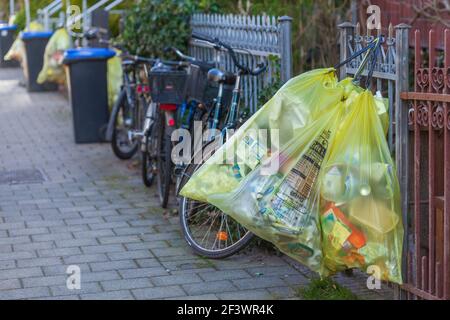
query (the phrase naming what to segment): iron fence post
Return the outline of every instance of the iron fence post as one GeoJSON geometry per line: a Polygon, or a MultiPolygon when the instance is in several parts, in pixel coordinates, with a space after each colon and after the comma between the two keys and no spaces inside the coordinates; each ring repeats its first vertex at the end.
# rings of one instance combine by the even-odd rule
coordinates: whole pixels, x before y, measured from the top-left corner
{"type": "MultiPolygon", "coordinates": [[[[409,32],[410,26],[403,23],[395,26],[396,50],[396,63],[395,102],[396,107],[395,112],[395,159],[400,186],[401,198],[401,205],[404,230],[402,261],[402,275],[404,279],[407,275],[407,270],[408,230],[408,208],[409,200],[408,187],[409,183],[408,170],[409,159],[408,136],[408,110],[407,103],[403,101],[400,96],[401,92],[405,92],[409,90],[409,32]]],[[[402,298],[399,290],[396,298],[402,298]]]]}
{"type": "MultiPolygon", "coordinates": [[[[355,26],[351,23],[349,22],[345,22],[338,25],[340,29],[340,36],[339,40],[340,48],[340,61],[344,61],[349,56],[348,53],[348,49],[347,45],[349,37],[353,42],[354,38],[354,30],[355,26]]],[[[339,72],[339,76],[341,80],[345,78],[347,75],[346,69],[346,65],[344,65],[340,68],[339,72]]]]}
{"type": "Polygon", "coordinates": [[[279,42],[281,57],[281,79],[283,83],[288,81],[292,76],[293,71],[292,58],[292,18],[288,16],[281,16],[278,20],[280,27],[280,42],[279,42]]]}

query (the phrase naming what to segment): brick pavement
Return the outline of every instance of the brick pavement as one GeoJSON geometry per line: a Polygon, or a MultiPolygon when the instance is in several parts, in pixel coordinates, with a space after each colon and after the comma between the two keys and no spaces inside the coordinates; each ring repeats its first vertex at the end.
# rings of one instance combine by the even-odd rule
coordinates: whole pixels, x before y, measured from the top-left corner
{"type": "MultiPolygon", "coordinates": [[[[290,259],[255,248],[224,260],[209,260],[194,256],[180,235],[177,217],[164,215],[158,204],[154,189],[143,188],[138,169],[133,161],[124,162],[115,158],[107,144],[74,144],[70,108],[67,99],[60,93],[28,93],[18,85],[21,70],[2,69],[0,74],[0,172],[35,168],[46,178],[44,182],[13,184],[0,184],[0,299],[255,299],[297,299],[297,288],[308,283],[311,273],[290,259]],[[68,290],[66,284],[67,276],[66,272],[69,265],[78,265],[81,270],[81,290],[68,290]]],[[[338,280],[363,298],[379,299],[391,297],[391,291],[386,288],[380,291],[368,291],[364,286],[366,278],[338,276],[338,280]]]]}

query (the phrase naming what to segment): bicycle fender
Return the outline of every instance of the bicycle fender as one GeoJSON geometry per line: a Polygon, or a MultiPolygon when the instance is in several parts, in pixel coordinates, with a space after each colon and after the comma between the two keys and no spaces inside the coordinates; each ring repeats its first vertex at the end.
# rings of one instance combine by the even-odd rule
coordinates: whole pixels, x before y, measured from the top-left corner
{"type": "Polygon", "coordinates": [[[113,130],[114,130],[115,120],[116,116],[119,111],[122,104],[123,99],[126,97],[126,90],[122,89],[116,101],[113,106],[110,116],[105,136],[105,140],[109,142],[112,140],[113,130]]]}

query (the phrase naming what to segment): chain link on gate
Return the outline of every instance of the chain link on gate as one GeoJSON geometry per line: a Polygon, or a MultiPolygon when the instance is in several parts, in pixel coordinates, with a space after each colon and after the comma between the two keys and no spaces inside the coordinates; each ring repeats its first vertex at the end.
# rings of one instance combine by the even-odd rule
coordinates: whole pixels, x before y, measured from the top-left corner
{"type": "MultiPolygon", "coordinates": [[[[243,101],[253,114],[258,109],[258,95],[265,86],[270,85],[278,76],[283,83],[292,78],[292,52],[291,29],[292,18],[288,17],[259,16],[225,15],[196,14],[191,17],[191,26],[193,32],[206,35],[213,38],[217,38],[235,48],[239,61],[253,68],[264,59],[268,58],[270,62],[267,72],[257,77],[245,77],[242,84],[243,92],[243,101]]],[[[216,54],[213,47],[203,42],[191,40],[189,49],[191,55],[202,60],[213,61],[216,54]]],[[[233,72],[234,66],[229,55],[224,55],[220,62],[220,67],[233,72]]]]}

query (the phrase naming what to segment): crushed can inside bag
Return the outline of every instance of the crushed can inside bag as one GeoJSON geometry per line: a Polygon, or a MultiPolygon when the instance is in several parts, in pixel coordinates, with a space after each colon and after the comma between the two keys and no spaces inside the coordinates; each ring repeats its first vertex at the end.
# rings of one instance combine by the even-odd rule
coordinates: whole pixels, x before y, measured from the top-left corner
{"type": "Polygon", "coordinates": [[[273,243],[282,251],[324,277],[347,268],[358,268],[366,272],[370,266],[376,266],[379,270],[374,277],[401,284],[401,261],[403,234],[400,204],[400,191],[395,169],[386,140],[386,106],[381,98],[355,85],[348,78],[338,82],[335,76],[334,68],[313,70],[292,79],[283,86],[273,98],[254,115],[196,171],[179,192],[182,196],[212,204],[258,236],[273,243]]]}

